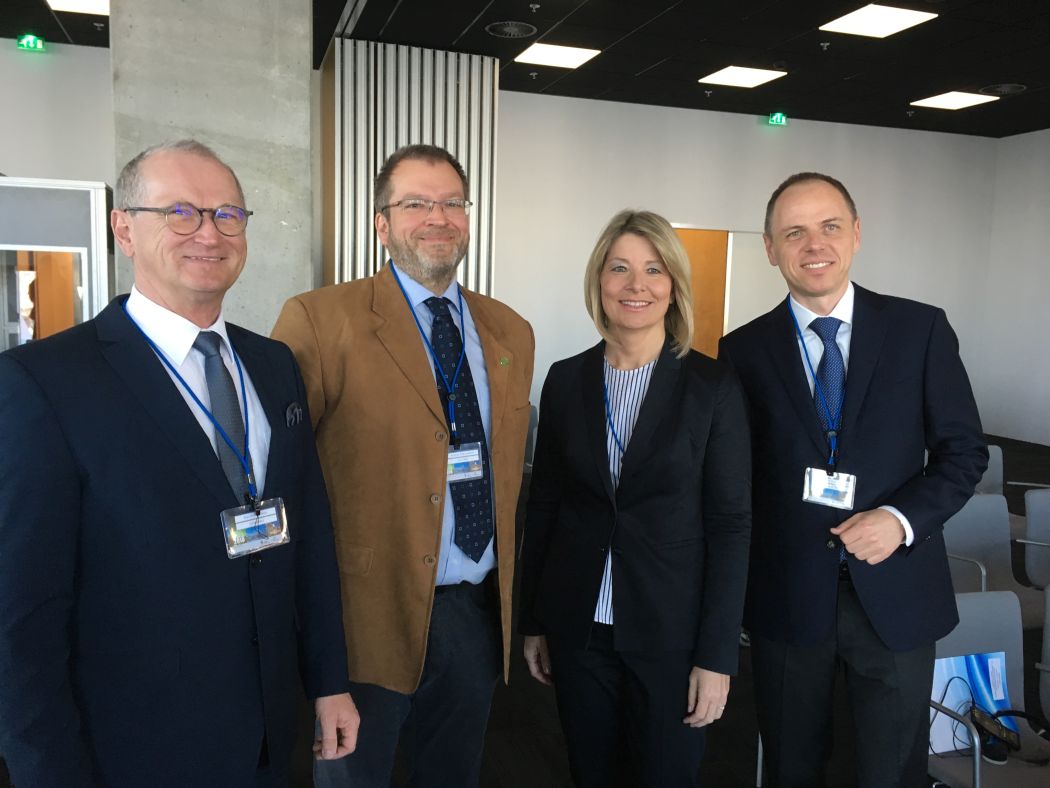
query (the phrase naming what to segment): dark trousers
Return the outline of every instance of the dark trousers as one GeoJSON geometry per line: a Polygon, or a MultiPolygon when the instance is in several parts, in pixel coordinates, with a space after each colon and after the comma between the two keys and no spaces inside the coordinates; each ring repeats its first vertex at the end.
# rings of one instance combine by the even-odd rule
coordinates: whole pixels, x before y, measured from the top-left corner
{"type": "Polygon", "coordinates": [[[836,633],[828,642],[815,646],[793,646],[751,634],[752,653],[758,719],[764,747],[767,783],[775,788],[812,788],[825,785],[825,769],[831,752],[833,692],[836,675],[844,669],[856,748],[856,784],[861,788],[902,788],[925,787],[929,729],[929,700],[931,694],[935,644],[929,644],[910,651],[896,653],[885,646],[874,631],[848,578],[839,581],[836,633]]]}
{"type": "Polygon", "coordinates": [[[389,788],[398,744],[408,772],[408,784],[414,788],[455,786],[465,788],[478,785],[484,739],[494,689],[503,667],[496,605],[486,583],[476,587],[469,584],[439,588],[434,600],[424,667],[419,685],[413,694],[402,694],[371,684],[351,683],[350,691],[362,718],[356,752],[338,761],[314,761],[314,779],[316,788],[389,788]]]}
{"type": "Polygon", "coordinates": [[[691,652],[620,652],[613,650],[612,627],[593,623],[590,641],[586,649],[566,648],[554,638],[548,640],[559,713],[566,740],[573,780],[581,788],[605,788],[619,784],[665,788],[696,786],[705,740],[704,728],[692,728],[681,722],[687,713],[688,678],[691,668],[691,652]],[[635,775],[626,781],[617,772],[617,751],[626,744],[635,775]]]}

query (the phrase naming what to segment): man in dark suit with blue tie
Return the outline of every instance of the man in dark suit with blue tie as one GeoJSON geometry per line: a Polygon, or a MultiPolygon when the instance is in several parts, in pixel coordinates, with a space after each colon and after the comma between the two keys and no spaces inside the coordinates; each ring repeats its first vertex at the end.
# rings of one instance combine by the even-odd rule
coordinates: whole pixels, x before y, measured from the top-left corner
{"type": "Polygon", "coordinates": [[[321,734],[313,746],[319,758],[338,758],[353,749],[359,720],[348,687],[338,576],[328,504],[297,365],[287,347],[223,321],[221,301],[242,270],[247,253],[245,196],[232,170],[198,141],[182,141],[147,149],[121,172],[111,224],[116,241],[133,262],[136,285],[95,318],[55,336],[0,355],[0,629],[0,747],[15,784],[40,787],[203,786],[255,788],[287,785],[301,689],[314,699],[321,734]]]}
{"type": "Polygon", "coordinates": [[[764,237],[768,258],[786,279],[790,296],[770,312],[722,338],[719,355],[735,367],[748,397],[753,451],[753,535],[745,623],[751,634],[759,722],[770,783],[778,788],[822,786],[831,744],[833,684],[840,669],[844,671],[855,733],[857,784],[863,787],[925,786],[929,701],[936,641],[958,623],[942,531],[944,522],[968,500],[988,461],[973,393],[958,353],[958,343],[942,309],[876,293],[851,283],[848,272],[860,242],[860,221],[852,198],[841,182],[820,173],[799,173],[782,182],[768,201],[764,237]]]}

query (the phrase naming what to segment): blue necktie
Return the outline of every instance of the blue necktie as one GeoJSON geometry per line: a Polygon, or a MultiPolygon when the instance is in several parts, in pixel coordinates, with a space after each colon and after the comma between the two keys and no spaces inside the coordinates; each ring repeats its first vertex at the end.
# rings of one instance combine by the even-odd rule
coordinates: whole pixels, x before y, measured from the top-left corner
{"type": "Polygon", "coordinates": [[[820,387],[814,386],[814,399],[820,422],[824,430],[838,429],[839,425],[830,423],[829,419],[839,418],[843,401],[846,373],[843,357],[836,341],[836,336],[842,321],[831,317],[821,317],[813,320],[809,326],[823,342],[824,350],[816,372],[816,379],[820,387]],[[820,392],[823,392],[824,400],[821,399],[820,392]]]}
{"type": "MultiPolygon", "coordinates": [[[[831,317],[821,317],[813,320],[809,326],[823,342],[824,350],[816,372],[816,379],[824,396],[823,402],[815,384],[814,389],[814,400],[821,424],[825,431],[838,430],[840,423],[831,424],[830,419],[839,420],[844,393],[845,379],[845,363],[836,340],[837,333],[842,321],[831,317]]],[[[839,562],[844,565],[847,558],[845,546],[839,546],[839,562]]]]}
{"type": "MultiPolygon", "coordinates": [[[[204,356],[205,377],[209,395],[211,413],[239,451],[243,451],[245,443],[245,429],[241,411],[241,405],[231,376],[220,356],[221,335],[210,331],[201,331],[192,346],[204,356]]],[[[217,453],[224,472],[239,503],[244,503],[249,491],[247,479],[241,462],[216,429],[215,436],[217,453]]],[[[248,463],[250,468],[252,463],[249,456],[248,463]]]]}
{"type": "MultiPolygon", "coordinates": [[[[483,478],[454,482],[450,484],[455,516],[454,543],[477,564],[493,536],[493,522],[491,498],[490,466],[485,435],[474,383],[468,360],[465,356],[454,390],[456,434],[459,444],[480,443],[483,466],[483,478]]],[[[431,345],[446,379],[451,383],[463,346],[460,333],[451,316],[447,299],[434,296],[424,301],[434,316],[431,335],[431,345]]],[[[447,420],[449,397],[440,374],[437,374],[437,385],[447,420]]]]}

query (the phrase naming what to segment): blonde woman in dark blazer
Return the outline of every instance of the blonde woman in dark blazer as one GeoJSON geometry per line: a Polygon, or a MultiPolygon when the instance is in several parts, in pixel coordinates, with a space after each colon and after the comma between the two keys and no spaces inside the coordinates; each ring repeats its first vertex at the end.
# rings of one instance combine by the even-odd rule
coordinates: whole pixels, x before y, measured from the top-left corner
{"type": "Polygon", "coordinates": [[[553,365],[543,387],[538,437],[522,551],[520,623],[529,670],[536,679],[555,688],[574,781],[581,786],[611,786],[617,742],[627,741],[636,773],[631,785],[696,786],[706,726],[722,716],[737,663],[750,534],[750,462],[748,428],[740,386],[729,368],[690,349],[692,320],[688,259],[668,221],[650,212],[622,211],[602,231],[585,269],[586,307],[603,339],[595,347],[553,365]]]}

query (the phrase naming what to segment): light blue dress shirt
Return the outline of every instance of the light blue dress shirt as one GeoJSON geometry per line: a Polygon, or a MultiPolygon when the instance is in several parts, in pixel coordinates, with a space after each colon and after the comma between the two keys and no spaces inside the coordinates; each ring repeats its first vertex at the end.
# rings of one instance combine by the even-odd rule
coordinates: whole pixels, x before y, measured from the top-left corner
{"type": "MultiPolygon", "coordinates": [[[[454,542],[455,516],[450,487],[446,482],[439,561],[436,585],[456,584],[464,581],[479,584],[496,565],[494,542],[490,541],[480,561],[475,564],[454,542]]],[[[464,340],[467,360],[472,374],[491,462],[491,404],[487,374],[481,341],[465,299],[461,315],[457,281],[453,281],[443,295],[451,303],[450,312],[464,340]]],[[[414,280],[391,262],[428,340],[432,331],[433,314],[424,302],[435,294],[414,280]]],[[[433,359],[421,334],[420,340],[437,386],[433,359]]],[[[494,475],[490,487],[495,484],[494,475]]],[[[495,513],[492,520],[495,526],[495,513]]]]}

